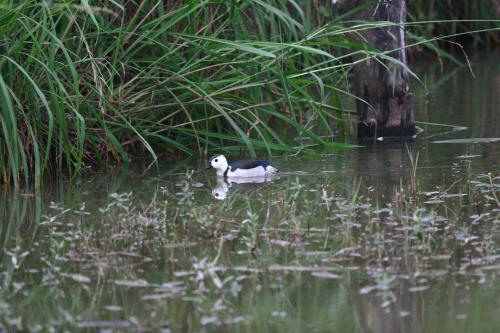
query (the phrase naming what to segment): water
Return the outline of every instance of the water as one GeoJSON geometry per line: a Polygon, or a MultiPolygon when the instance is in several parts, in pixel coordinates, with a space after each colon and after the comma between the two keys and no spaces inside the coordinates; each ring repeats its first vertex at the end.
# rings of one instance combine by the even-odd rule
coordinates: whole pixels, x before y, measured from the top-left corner
{"type": "Polygon", "coordinates": [[[474,64],[475,80],[466,68],[427,69],[422,76],[431,89],[428,96],[417,86],[414,101],[423,131],[416,142],[408,144],[380,144],[347,151],[312,153],[273,159],[283,172],[279,179],[255,184],[218,183],[212,173],[186,171],[201,168],[203,161],[187,161],[174,165],[168,161],[146,172],[147,162],[113,172],[92,174],[72,182],[62,181],[47,184],[41,192],[19,192],[6,188],[0,193],[0,245],[0,330],[56,331],[279,332],[497,332],[500,325],[500,278],[500,211],[494,196],[499,197],[500,143],[433,143],[437,141],[464,138],[499,138],[500,67],[493,59],[478,58],[474,64]],[[437,123],[468,127],[461,130],[437,123]]]}

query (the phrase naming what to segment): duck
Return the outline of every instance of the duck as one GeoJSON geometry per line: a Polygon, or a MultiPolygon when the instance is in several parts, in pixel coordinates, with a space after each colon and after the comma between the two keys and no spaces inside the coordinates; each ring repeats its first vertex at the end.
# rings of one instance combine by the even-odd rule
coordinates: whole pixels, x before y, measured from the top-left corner
{"type": "Polygon", "coordinates": [[[277,168],[271,165],[269,161],[265,160],[240,160],[229,164],[225,156],[223,155],[214,155],[209,161],[205,169],[206,170],[214,168],[218,177],[226,177],[230,178],[237,177],[243,178],[252,177],[263,177],[275,175],[280,171],[277,168]]]}

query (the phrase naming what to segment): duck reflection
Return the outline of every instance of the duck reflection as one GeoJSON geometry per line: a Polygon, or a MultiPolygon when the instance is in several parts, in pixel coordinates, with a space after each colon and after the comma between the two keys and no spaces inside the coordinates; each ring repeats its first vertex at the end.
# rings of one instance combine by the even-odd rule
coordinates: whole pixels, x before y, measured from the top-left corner
{"type": "Polygon", "coordinates": [[[212,195],[215,199],[220,200],[224,200],[227,196],[231,188],[246,190],[256,189],[280,177],[276,176],[265,176],[261,177],[232,177],[230,178],[218,177],[216,187],[214,187],[212,191],[212,195]]]}

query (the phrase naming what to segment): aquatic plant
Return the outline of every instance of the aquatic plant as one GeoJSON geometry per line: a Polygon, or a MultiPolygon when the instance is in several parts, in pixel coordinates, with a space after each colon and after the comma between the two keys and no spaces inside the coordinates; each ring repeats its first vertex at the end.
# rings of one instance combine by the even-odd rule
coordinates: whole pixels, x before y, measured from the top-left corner
{"type": "MultiPolygon", "coordinates": [[[[244,191],[233,189],[223,201],[213,200],[207,187],[209,178],[190,171],[163,179],[155,178],[159,186],[144,185],[149,191],[120,191],[116,184],[103,184],[107,191],[95,189],[102,176],[76,187],[77,192],[92,190],[102,195],[71,200],[67,188],[61,186],[59,200],[26,214],[36,197],[0,192],[0,205],[9,202],[9,207],[1,206],[0,245],[5,250],[0,257],[0,328],[35,331],[73,329],[172,330],[250,327],[253,332],[274,319],[279,330],[289,331],[291,316],[305,316],[304,323],[323,326],[318,309],[325,309],[329,319],[333,308],[321,303],[332,298],[363,313],[356,303],[371,304],[371,311],[416,311],[416,304],[408,307],[407,299],[414,296],[432,303],[444,296],[425,293],[429,289],[438,292],[446,284],[445,293],[494,282],[500,257],[494,235],[498,234],[500,177],[485,173],[464,178],[458,173],[455,179],[438,184],[419,179],[417,192],[410,185],[394,188],[394,197],[383,197],[369,184],[359,181],[347,181],[344,174],[329,173],[329,177],[286,176],[264,187],[244,191]],[[476,191],[480,198],[480,214],[476,209],[474,199],[465,194],[476,191]],[[33,216],[34,221],[22,224],[26,215],[33,216]]],[[[403,174],[407,180],[422,176],[402,147],[401,152],[407,159],[403,174]]],[[[468,164],[461,163],[456,167],[464,171],[468,164]]],[[[328,327],[336,324],[327,319],[328,327]]]]}

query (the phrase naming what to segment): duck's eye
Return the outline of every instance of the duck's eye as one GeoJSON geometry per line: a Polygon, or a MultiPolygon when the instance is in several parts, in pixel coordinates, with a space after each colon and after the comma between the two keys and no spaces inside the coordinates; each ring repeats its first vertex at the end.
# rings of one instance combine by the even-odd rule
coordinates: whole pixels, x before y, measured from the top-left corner
{"type": "Polygon", "coordinates": [[[215,193],[215,196],[218,197],[219,195],[219,193],[215,193]]]}
{"type": "Polygon", "coordinates": [[[215,159],[214,162],[218,162],[218,159],[215,159]]]}

